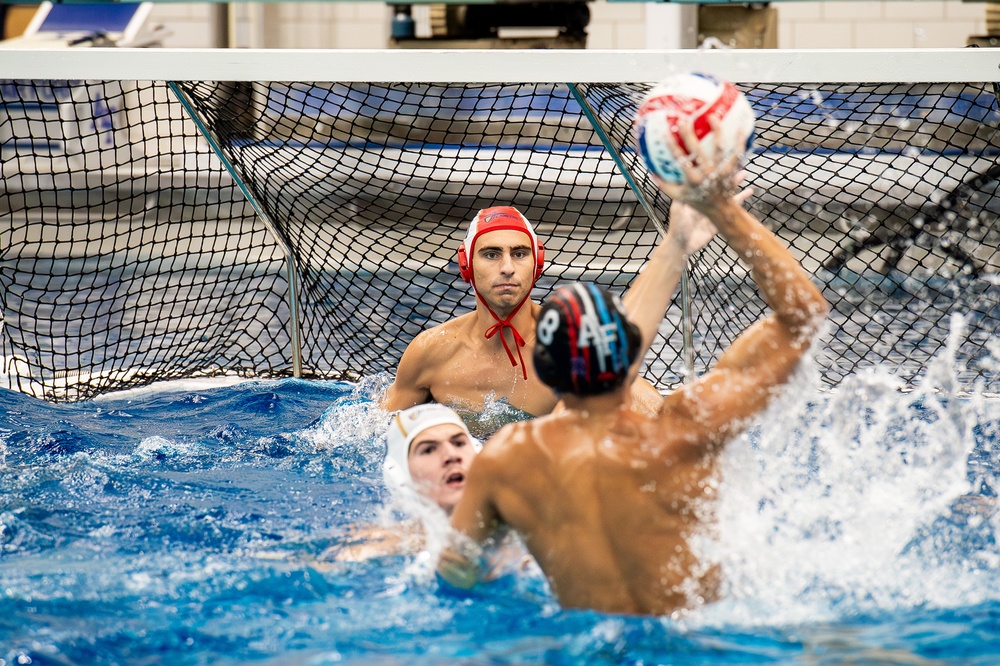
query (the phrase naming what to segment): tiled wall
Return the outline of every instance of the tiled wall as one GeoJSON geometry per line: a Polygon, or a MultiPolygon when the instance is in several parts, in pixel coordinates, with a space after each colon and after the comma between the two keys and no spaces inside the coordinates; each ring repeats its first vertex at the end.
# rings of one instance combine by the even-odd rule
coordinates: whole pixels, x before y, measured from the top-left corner
{"type": "MultiPolygon", "coordinates": [[[[779,14],[778,43],[780,48],[963,47],[969,35],[985,35],[985,4],[955,0],[803,2],[785,1],[773,3],[779,14]]],[[[310,2],[306,3],[268,3],[252,8],[246,3],[236,6],[234,18],[240,45],[280,48],[385,48],[388,39],[391,10],[381,2],[310,2]],[[242,30],[254,17],[258,17],[257,30],[242,30]]],[[[655,41],[657,23],[666,21],[662,3],[595,1],[590,4],[589,48],[602,49],[642,48],[655,41]]],[[[179,47],[213,47],[215,5],[196,3],[157,3],[150,20],[167,26],[173,33],[165,45],[179,47]]],[[[680,30],[675,25],[663,25],[663,30],[680,30]]]]}
{"type": "Polygon", "coordinates": [[[646,39],[645,21],[646,8],[643,2],[616,2],[598,1],[589,3],[591,18],[588,28],[588,48],[604,49],[644,48],[646,39]]]}
{"type": "Polygon", "coordinates": [[[162,3],[154,6],[146,24],[150,26],[162,25],[170,32],[163,45],[173,47],[205,47],[216,46],[213,42],[214,29],[213,16],[215,9],[213,5],[198,3],[162,3]]]}
{"type": "Polygon", "coordinates": [[[879,2],[844,1],[840,2],[783,2],[779,3],[779,48],[854,48],[965,47],[968,36],[985,34],[985,3],[962,2],[958,0],[944,1],[907,1],[892,0],[879,2]]]}

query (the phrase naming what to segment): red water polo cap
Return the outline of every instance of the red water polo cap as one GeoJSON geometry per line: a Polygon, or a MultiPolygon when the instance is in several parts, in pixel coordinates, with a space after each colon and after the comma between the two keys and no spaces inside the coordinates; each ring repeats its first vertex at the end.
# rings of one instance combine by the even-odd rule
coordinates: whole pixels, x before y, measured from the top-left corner
{"type": "Polygon", "coordinates": [[[509,206],[498,206],[480,210],[471,222],[464,241],[458,249],[458,263],[461,278],[472,285],[478,299],[496,322],[485,331],[485,338],[489,339],[498,334],[512,366],[516,367],[521,363],[523,378],[527,380],[527,371],[520,349],[526,344],[524,338],[510,322],[530,296],[530,290],[505,319],[497,315],[481,296],[475,283],[472,266],[475,244],[479,236],[489,232],[501,230],[514,230],[523,232],[530,238],[535,268],[532,279],[532,287],[540,276],[544,265],[544,247],[538,240],[530,223],[517,209],[509,206]],[[516,358],[503,334],[503,329],[509,329],[515,342],[516,358]]]}
{"type": "Polygon", "coordinates": [[[458,261],[460,276],[467,283],[473,283],[472,260],[475,244],[479,236],[493,231],[504,230],[514,230],[524,232],[530,237],[535,267],[533,283],[540,277],[544,266],[544,245],[539,242],[531,224],[516,208],[508,206],[497,206],[480,210],[471,222],[465,238],[458,251],[458,261]]]}

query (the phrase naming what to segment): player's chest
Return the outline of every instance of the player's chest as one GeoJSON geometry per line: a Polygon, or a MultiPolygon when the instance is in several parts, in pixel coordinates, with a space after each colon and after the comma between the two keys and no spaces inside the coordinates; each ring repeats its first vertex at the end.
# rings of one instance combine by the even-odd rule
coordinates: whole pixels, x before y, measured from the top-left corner
{"type": "Polygon", "coordinates": [[[550,412],[556,401],[555,395],[538,379],[531,364],[530,353],[522,347],[522,358],[518,358],[515,351],[514,357],[518,364],[514,366],[505,352],[501,349],[499,354],[479,350],[475,353],[456,345],[451,361],[435,379],[436,390],[431,390],[435,395],[448,394],[465,402],[480,404],[491,394],[495,400],[505,400],[515,407],[533,414],[541,414],[550,412]],[[527,364],[527,380],[522,363],[527,364]]]}

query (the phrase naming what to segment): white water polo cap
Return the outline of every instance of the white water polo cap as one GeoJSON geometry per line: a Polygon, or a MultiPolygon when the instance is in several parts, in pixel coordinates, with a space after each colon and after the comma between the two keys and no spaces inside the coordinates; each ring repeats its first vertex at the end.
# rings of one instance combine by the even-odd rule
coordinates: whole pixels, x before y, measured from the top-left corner
{"type": "Polygon", "coordinates": [[[435,403],[430,403],[409,408],[393,415],[387,434],[387,454],[383,466],[383,475],[388,486],[395,488],[412,485],[412,477],[409,470],[408,457],[410,445],[419,434],[429,428],[445,424],[453,424],[462,429],[468,437],[472,448],[478,453],[482,447],[481,443],[469,433],[468,428],[457,413],[449,407],[435,403]]]}

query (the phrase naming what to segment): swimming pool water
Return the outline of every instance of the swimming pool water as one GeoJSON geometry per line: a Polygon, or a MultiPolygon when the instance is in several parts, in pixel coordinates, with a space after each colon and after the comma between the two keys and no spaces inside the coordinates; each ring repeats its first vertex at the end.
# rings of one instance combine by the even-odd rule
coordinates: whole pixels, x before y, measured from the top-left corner
{"type": "Polygon", "coordinates": [[[351,526],[387,520],[380,468],[385,415],[372,402],[385,377],[354,384],[290,380],[208,388],[170,387],[70,405],[54,405],[0,390],[0,664],[538,664],[921,663],[924,659],[966,664],[1000,663],[1000,522],[995,506],[1000,436],[1000,401],[949,395],[947,372],[926,390],[900,394],[886,372],[858,376],[833,394],[799,390],[728,449],[720,495],[720,538],[699,546],[723,563],[728,583],[723,601],[673,618],[642,618],[560,609],[540,576],[528,571],[466,594],[438,586],[428,553],[351,563],[330,562],[322,553],[349,538],[351,526]]]}

